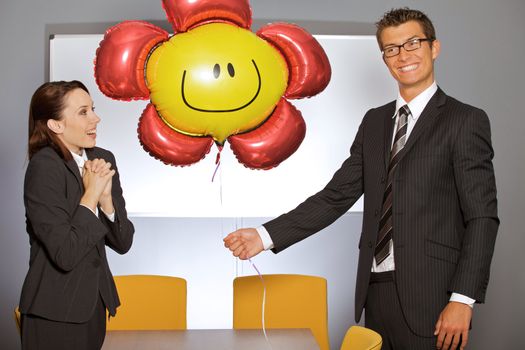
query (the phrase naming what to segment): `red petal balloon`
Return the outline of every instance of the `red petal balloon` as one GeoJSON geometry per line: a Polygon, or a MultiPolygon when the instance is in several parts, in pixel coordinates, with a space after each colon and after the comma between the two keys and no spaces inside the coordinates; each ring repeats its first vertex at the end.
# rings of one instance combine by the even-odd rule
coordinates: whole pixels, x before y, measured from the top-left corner
{"type": "Polygon", "coordinates": [[[168,33],[162,29],[147,22],[139,21],[125,21],[108,29],[96,52],[95,65],[95,78],[100,90],[108,97],[121,100],[149,99],[149,92],[144,77],[145,62],[151,49],[157,44],[168,39],[168,33]]]}
{"type": "Polygon", "coordinates": [[[248,0],[223,0],[219,1],[215,0],[163,0],[162,2],[169,21],[172,25],[175,32],[185,32],[190,28],[199,25],[211,22],[232,22],[243,28],[250,29],[252,16],[248,0]]]}
{"type": "Polygon", "coordinates": [[[286,23],[275,23],[262,27],[256,34],[263,38],[275,46],[283,53],[283,57],[287,60],[290,72],[289,84],[285,94],[286,98],[294,99],[313,96],[324,90],[331,78],[331,69],[329,61],[323,49],[317,40],[313,36],[297,25],[286,23]]]}
{"type": "Polygon", "coordinates": [[[278,165],[296,151],[304,138],[306,130],[306,126],[301,114],[292,104],[282,98],[273,113],[269,119],[256,129],[248,133],[235,135],[228,138],[232,150],[239,161],[249,168],[260,169],[270,169],[278,165]]]}
{"type": "Polygon", "coordinates": [[[143,112],[139,122],[138,133],[139,139],[144,149],[151,155],[167,164],[182,166],[193,164],[204,158],[209,151],[213,143],[213,139],[209,137],[193,137],[182,134],[172,129],[162,121],[155,108],[152,104],[148,104],[143,112]]]}

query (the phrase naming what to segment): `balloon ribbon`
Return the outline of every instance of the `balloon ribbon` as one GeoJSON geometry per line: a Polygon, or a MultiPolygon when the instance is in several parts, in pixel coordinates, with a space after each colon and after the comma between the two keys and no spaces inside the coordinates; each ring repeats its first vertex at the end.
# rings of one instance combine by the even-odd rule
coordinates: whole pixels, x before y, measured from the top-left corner
{"type": "Polygon", "coordinates": [[[273,348],[267,336],[265,324],[265,312],[266,292],[266,286],[262,275],[256,266],[249,257],[249,261],[258,274],[263,286],[263,290],[262,309],[262,328],[265,339],[271,349],[273,349],[273,348]]]}
{"type": "Polygon", "coordinates": [[[218,152],[216,158],[216,162],[215,160],[216,167],[211,180],[213,183],[216,174],[220,165],[220,157],[223,147],[222,145],[218,145],[218,152]]]}

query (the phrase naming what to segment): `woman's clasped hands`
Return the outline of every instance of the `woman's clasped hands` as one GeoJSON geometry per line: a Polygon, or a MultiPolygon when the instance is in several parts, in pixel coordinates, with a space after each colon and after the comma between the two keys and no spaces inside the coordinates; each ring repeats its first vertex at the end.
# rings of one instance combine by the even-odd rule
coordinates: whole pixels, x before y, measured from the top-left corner
{"type": "Polygon", "coordinates": [[[87,160],[84,164],[82,177],[85,191],[80,203],[89,207],[94,211],[99,203],[104,213],[109,214],[114,212],[111,193],[112,183],[112,178],[115,174],[115,170],[110,168],[112,164],[102,159],[94,159],[90,160],[87,160]]]}

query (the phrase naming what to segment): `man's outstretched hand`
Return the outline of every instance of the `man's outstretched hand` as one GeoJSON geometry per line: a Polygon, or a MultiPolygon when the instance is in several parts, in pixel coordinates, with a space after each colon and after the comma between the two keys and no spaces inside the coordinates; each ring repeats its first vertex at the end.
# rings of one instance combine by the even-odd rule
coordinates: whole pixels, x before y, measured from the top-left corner
{"type": "Polygon", "coordinates": [[[224,245],[232,252],[234,256],[238,257],[243,260],[246,260],[258,254],[264,250],[263,244],[261,239],[256,229],[252,228],[243,228],[235,231],[231,233],[224,238],[224,245]]]}

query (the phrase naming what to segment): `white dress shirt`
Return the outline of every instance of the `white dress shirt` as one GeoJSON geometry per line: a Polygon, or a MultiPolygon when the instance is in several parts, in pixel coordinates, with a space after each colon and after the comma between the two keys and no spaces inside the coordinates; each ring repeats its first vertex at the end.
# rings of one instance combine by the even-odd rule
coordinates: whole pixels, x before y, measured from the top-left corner
{"type": "MultiPolygon", "coordinates": [[[[436,92],[438,88],[435,80],[432,85],[422,92],[411,101],[408,104],[399,93],[396,103],[395,114],[391,117],[396,119],[393,130],[395,132],[397,125],[397,114],[399,109],[404,105],[408,105],[411,113],[407,119],[408,124],[407,126],[406,139],[407,141],[418,119],[426,106],[432,97],[436,92]]],[[[372,268],[372,272],[382,272],[395,270],[393,243],[391,239],[389,243],[389,249],[390,253],[386,259],[381,264],[377,265],[375,257],[374,258],[372,268]]],[[[268,250],[274,247],[273,241],[264,226],[261,226],[256,229],[263,243],[264,250],[268,250]]],[[[450,301],[455,301],[470,305],[472,307],[475,301],[476,300],[457,293],[452,293],[450,301]]]]}

